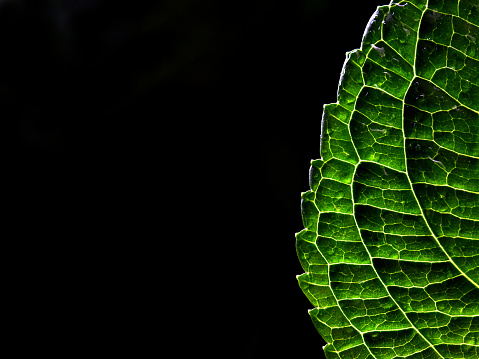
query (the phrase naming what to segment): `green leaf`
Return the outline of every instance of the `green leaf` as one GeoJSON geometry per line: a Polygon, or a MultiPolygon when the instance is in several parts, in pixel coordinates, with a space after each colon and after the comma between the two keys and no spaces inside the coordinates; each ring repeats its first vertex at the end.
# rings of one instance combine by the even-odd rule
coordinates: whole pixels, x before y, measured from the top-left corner
{"type": "Polygon", "coordinates": [[[479,358],[479,0],[411,0],[379,7],[367,26],[360,49],[347,53],[338,88],[338,102],[324,106],[321,142],[321,159],[311,161],[310,190],[302,194],[302,216],[305,229],[296,235],[297,254],[305,273],[298,277],[299,285],[315,308],[309,313],[317,330],[328,344],[323,348],[327,358],[479,358]]]}

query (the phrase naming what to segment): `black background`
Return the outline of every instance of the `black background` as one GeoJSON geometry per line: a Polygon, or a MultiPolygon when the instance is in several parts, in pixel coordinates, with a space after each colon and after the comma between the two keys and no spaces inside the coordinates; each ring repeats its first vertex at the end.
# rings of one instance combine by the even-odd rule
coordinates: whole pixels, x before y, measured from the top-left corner
{"type": "Polygon", "coordinates": [[[303,272],[296,257],[294,233],[301,231],[300,194],[308,189],[309,160],[319,158],[320,124],[323,104],[336,101],[336,89],[346,52],[359,47],[365,26],[377,6],[388,2],[379,0],[349,2],[314,0],[282,1],[261,0],[236,2],[208,0],[112,1],[11,1],[0,2],[0,35],[3,65],[0,70],[0,95],[5,117],[13,118],[17,128],[12,154],[19,168],[14,173],[20,222],[16,236],[24,244],[25,262],[34,263],[24,272],[29,299],[29,327],[32,333],[48,333],[49,340],[40,340],[38,352],[75,353],[103,343],[105,352],[130,349],[133,356],[149,348],[162,353],[169,341],[165,331],[182,339],[167,357],[185,357],[192,349],[197,356],[235,358],[322,358],[322,342],[306,311],[312,307],[297,285],[295,276],[303,272]],[[71,327],[82,328],[86,324],[89,329],[68,334],[71,327]],[[171,314],[176,326],[165,323],[171,314]]]}

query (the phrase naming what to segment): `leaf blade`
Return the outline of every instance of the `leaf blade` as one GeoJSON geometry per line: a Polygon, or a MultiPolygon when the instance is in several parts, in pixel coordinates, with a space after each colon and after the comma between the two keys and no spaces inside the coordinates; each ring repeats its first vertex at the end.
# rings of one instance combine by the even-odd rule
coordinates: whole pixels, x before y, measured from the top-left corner
{"type": "MultiPolygon", "coordinates": [[[[308,231],[308,251],[297,250],[309,282],[301,288],[309,292],[315,280],[309,271],[316,268],[318,257],[321,267],[321,288],[312,302],[316,307],[310,314],[316,327],[328,344],[324,349],[328,358],[362,357],[367,358],[477,358],[479,341],[479,220],[479,165],[477,156],[479,147],[479,51],[475,39],[479,39],[479,4],[475,1],[436,1],[416,0],[378,7],[367,26],[360,49],[347,53],[338,88],[338,102],[324,106],[321,142],[321,160],[313,161],[310,174],[310,190],[303,197],[303,222],[308,231]],[[321,294],[328,298],[327,305],[322,304],[321,294]],[[346,345],[348,335],[355,339],[346,345]]],[[[297,248],[301,248],[302,236],[297,236],[297,248]]]]}

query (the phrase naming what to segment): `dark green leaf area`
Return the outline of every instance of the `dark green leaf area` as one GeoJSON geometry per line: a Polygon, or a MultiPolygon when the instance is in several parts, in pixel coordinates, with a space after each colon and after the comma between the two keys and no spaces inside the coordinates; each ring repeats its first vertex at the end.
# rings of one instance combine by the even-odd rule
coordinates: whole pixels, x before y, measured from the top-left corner
{"type": "Polygon", "coordinates": [[[317,233],[320,233],[322,236],[341,241],[350,241],[361,242],[359,232],[355,223],[353,215],[342,214],[338,213],[330,212],[325,212],[327,213],[322,213],[317,221],[317,233]]]}
{"type": "Polygon", "coordinates": [[[439,246],[434,238],[430,236],[400,236],[376,232],[362,230],[361,236],[371,256],[374,257],[415,261],[444,261],[449,260],[447,256],[439,246]]]}
{"type": "MultiPolygon", "coordinates": [[[[382,88],[386,92],[398,98],[403,98],[409,85],[409,81],[405,78],[388,69],[383,67],[375,62],[367,60],[363,68],[363,72],[366,86],[382,88]]],[[[381,53],[385,53],[384,47],[378,48],[377,51],[381,51],[381,53]]]]}
{"type": "Polygon", "coordinates": [[[430,224],[431,228],[437,237],[441,237],[445,236],[452,237],[459,237],[479,240],[479,223],[478,221],[462,219],[452,215],[440,213],[432,210],[426,210],[425,213],[426,218],[430,224]]]}
{"type": "Polygon", "coordinates": [[[479,64],[478,60],[473,59],[462,52],[457,50],[453,48],[448,48],[447,53],[447,67],[452,70],[457,71],[461,78],[466,78],[473,83],[477,83],[478,77],[478,68],[479,64]]]}
{"type": "Polygon", "coordinates": [[[327,179],[323,179],[318,187],[316,193],[316,197],[315,202],[318,209],[322,212],[335,212],[349,214],[353,214],[353,206],[350,186],[342,183],[327,179]]]}
{"type": "Polygon", "coordinates": [[[368,253],[362,242],[340,241],[334,240],[330,238],[318,237],[316,243],[317,247],[326,260],[330,264],[344,263],[367,264],[372,264],[368,253]]]}
{"type": "Polygon", "coordinates": [[[416,140],[407,140],[406,142],[406,155],[408,163],[408,174],[413,184],[418,183],[425,183],[439,185],[448,185],[454,188],[476,193],[479,192],[479,159],[465,156],[440,147],[432,141],[416,140]]]}
{"type": "Polygon", "coordinates": [[[432,113],[442,110],[443,111],[448,111],[461,105],[454,99],[441,89],[431,82],[416,77],[411,85],[406,96],[405,101],[406,104],[416,107],[420,110],[432,113]]]}
{"type": "Polygon", "coordinates": [[[430,232],[426,225],[422,216],[410,215],[386,210],[364,205],[356,205],[356,217],[357,223],[360,229],[376,232],[382,232],[390,234],[403,235],[407,236],[410,235],[429,235],[430,232]]]}
{"type": "Polygon", "coordinates": [[[436,311],[450,315],[477,315],[479,311],[478,305],[476,301],[479,290],[463,277],[455,277],[440,283],[429,285],[424,288],[412,287],[407,288],[396,286],[389,286],[388,291],[402,310],[407,313],[412,312],[431,312],[436,311]]]}
{"type": "MultiPolygon", "coordinates": [[[[413,329],[406,329],[404,330],[392,331],[372,332],[364,334],[364,338],[365,342],[370,349],[373,355],[377,358],[391,359],[400,357],[417,358],[437,358],[437,356],[424,356],[426,352],[425,350],[428,346],[427,342],[413,329]]],[[[434,352],[430,353],[428,354],[434,354],[434,352]]]]}
{"type": "Polygon", "coordinates": [[[424,287],[432,283],[437,283],[459,275],[461,273],[449,262],[422,262],[414,261],[394,260],[379,258],[373,258],[373,263],[378,274],[384,283],[388,286],[413,287],[414,286],[424,287]]]}
{"type": "Polygon", "coordinates": [[[456,153],[442,151],[433,141],[415,140],[406,140],[406,153],[408,168],[408,174],[413,184],[418,183],[426,183],[438,185],[449,185],[448,176],[450,172],[454,167],[455,160],[458,158],[456,153]],[[448,167],[445,166],[446,159],[448,162],[448,167]]]}
{"type": "Polygon", "coordinates": [[[479,61],[479,45],[478,41],[479,37],[479,27],[473,24],[458,17],[453,17],[453,25],[454,31],[451,43],[452,47],[459,49],[463,49],[466,55],[479,61]]]}
{"type": "MultiPolygon", "coordinates": [[[[412,312],[407,314],[408,317],[417,329],[424,329],[429,327],[434,328],[442,327],[446,326],[449,322],[451,318],[450,316],[442,313],[434,312],[428,312],[424,313],[418,312],[412,312]]],[[[469,316],[465,319],[470,321],[469,316]]],[[[424,333],[423,331],[420,332],[424,333]]]]}
{"type": "Polygon", "coordinates": [[[330,284],[333,292],[338,300],[354,298],[369,299],[379,298],[387,296],[387,292],[377,276],[372,266],[368,265],[336,264],[330,266],[330,284]]]}
{"type": "Polygon", "coordinates": [[[479,110],[479,106],[477,102],[479,97],[479,87],[471,82],[469,72],[473,72],[476,76],[477,70],[473,68],[477,66],[478,61],[469,59],[467,62],[471,64],[471,66],[466,67],[466,71],[459,70],[459,71],[449,68],[443,68],[438,70],[434,75],[431,81],[442,89],[451,96],[456,99],[462,104],[473,110],[477,111],[479,110]]]}
{"type": "Polygon", "coordinates": [[[380,188],[370,186],[359,183],[354,183],[354,196],[356,204],[361,204],[368,205],[397,212],[413,214],[419,214],[421,213],[416,201],[411,191],[405,190],[388,190],[386,191],[380,188]]]}
{"type": "Polygon", "coordinates": [[[479,340],[477,328],[476,331],[469,331],[474,327],[479,326],[478,317],[453,317],[440,313],[435,312],[431,313],[407,313],[408,317],[415,326],[426,339],[432,344],[476,344],[479,340]]]}
{"type": "Polygon", "coordinates": [[[453,16],[441,13],[431,10],[426,10],[424,14],[420,29],[419,34],[420,39],[426,40],[430,40],[436,43],[447,46],[451,45],[453,30],[453,16]]]}
{"type": "MultiPolygon", "coordinates": [[[[479,286],[479,245],[477,239],[454,237],[441,237],[439,240],[444,249],[459,268],[474,282],[479,286]]],[[[475,235],[477,236],[478,229],[476,227],[475,235]]]]}
{"type": "MultiPolygon", "coordinates": [[[[415,0],[411,2],[413,4],[419,9],[423,12],[428,6],[429,0],[415,0]]],[[[409,2],[407,0],[403,0],[399,2],[402,3],[400,4],[407,3],[409,2]]]]}
{"type": "Polygon", "coordinates": [[[358,97],[355,109],[365,117],[367,117],[369,120],[378,124],[402,130],[402,114],[403,102],[378,89],[365,87],[358,97]]]}
{"type": "Polygon", "coordinates": [[[473,239],[454,237],[442,237],[438,239],[444,249],[455,263],[460,268],[467,274],[474,277],[474,282],[479,284],[479,242],[473,239]]]}
{"type": "Polygon", "coordinates": [[[452,15],[459,15],[458,12],[458,1],[448,0],[429,0],[429,3],[428,8],[436,12],[439,12],[452,15]]]}
{"type": "MultiPolygon", "coordinates": [[[[479,293],[479,289],[475,286],[463,276],[458,276],[439,283],[428,285],[425,289],[428,297],[429,297],[435,302],[436,308],[439,312],[452,315],[479,315],[479,304],[477,300],[479,293]]],[[[404,296],[394,296],[400,306],[402,306],[404,296]]],[[[411,296],[418,293],[410,292],[411,296]]],[[[401,288],[403,291],[405,288],[401,288]]]]}
{"type": "Polygon", "coordinates": [[[417,214],[421,213],[410,187],[407,177],[404,173],[398,172],[391,169],[380,166],[374,163],[363,162],[358,165],[353,185],[354,200],[356,204],[365,204],[381,208],[404,213],[417,214]]]}
{"type": "Polygon", "coordinates": [[[478,111],[479,87],[477,86],[479,74],[479,61],[454,48],[441,46],[429,41],[420,41],[418,49],[418,56],[417,75],[427,79],[431,79],[432,83],[444,90],[450,96],[456,99],[462,104],[478,111]]]}
{"type": "Polygon", "coordinates": [[[479,7],[477,3],[477,0],[461,0],[459,3],[459,16],[469,22],[479,26],[479,7]]]}
{"type": "Polygon", "coordinates": [[[420,40],[417,47],[417,52],[416,72],[417,76],[421,77],[425,79],[430,80],[435,73],[438,69],[443,68],[447,66],[447,61],[448,47],[437,44],[432,41],[420,40]]]}
{"type": "MultiPolygon", "coordinates": [[[[459,99],[460,95],[462,95],[462,90],[464,86],[469,86],[468,84],[462,83],[462,79],[459,72],[449,68],[444,68],[437,70],[430,82],[435,84],[441,88],[447,93],[454,98],[460,101],[465,99],[459,99]]],[[[465,100],[471,100],[468,96],[465,100]]]]}
{"type": "Polygon", "coordinates": [[[383,23],[383,35],[382,39],[386,42],[402,57],[412,65],[414,62],[415,52],[419,20],[422,14],[420,10],[411,3],[402,3],[404,4],[392,6],[390,12],[385,17],[383,23]]]}
{"type": "Polygon", "coordinates": [[[376,76],[370,72],[372,71],[366,71],[366,67],[368,64],[377,64],[380,68],[377,72],[382,73],[388,72],[392,76],[399,77],[400,81],[408,80],[405,88],[409,87],[409,81],[412,80],[414,72],[411,64],[406,61],[393,49],[389,45],[383,41],[378,41],[368,54],[368,60],[363,68],[363,72],[366,79],[366,84],[373,83],[368,78],[368,76],[376,76]]]}
{"type": "Polygon", "coordinates": [[[361,160],[366,161],[375,162],[400,171],[405,171],[405,163],[403,145],[403,138],[402,131],[395,128],[382,125],[372,121],[367,117],[355,111],[350,124],[350,129],[353,140],[358,153],[361,160]]]}
{"type": "Polygon", "coordinates": [[[407,313],[412,312],[417,312],[436,311],[436,302],[429,296],[424,288],[412,287],[404,288],[406,287],[393,286],[389,286],[388,290],[391,295],[402,310],[407,313]]]}
{"type": "Polygon", "coordinates": [[[433,121],[434,139],[437,144],[442,147],[463,155],[479,157],[479,114],[472,111],[464,107],[458,107],[449,111],[436,112],[433,116],[433,121]]]}
{"type": "Polygon", "coordinates": [[[459,345],[437,344],[436,347],[437,351],[441,354],[443,358],[454,359],[475,358],[479,358],[479,347],[475,346],[465,345],[459,345]]]}
{"type": "Polygon", "coordinates": [[[354,326],[356,328],[363,333],[378,330],[395,330],[409,328],[411,326],[407,319],[392,299],[388,297],[377,299],[361,299],[343,300],[339,302],[339,305],[348,319],[354,326]]]}
{"type": "Polygon", "coordinates": [[[433,140],[434,137],[433,132],[433,117],[431,113],[424,111],[422,111],[412,106],[405,105],[404,110],[404,134],[406,138],[413,139],[418,139],[433,140]]]}
{"type": "Polygon", "coordinates": [[[325,110],[323,127],[324,126],[323,130],[326,135],[322,143],[323,147],[328,149],[328,151],[324,152],[323,160],[328,160],[333,157],[350,163],[354,165],[359,161],[349,132],[349,128],[347,124],[331,115],[325,110]]]}
{"type": "Polygon", "coordinates": [[[358,183],[378,188],[384,190],[411,190],[410,185],[405,173],[395,171],[389,168],[370,162],[362,162],[358,165],[354,179],[354,183],[358,183]]]}
{"type": "Polygon", "coordinates": [[[325,352],[332,351],[341,352],[357,346],[363,344],[363,340],[361,334],[350,325],[350,323],[341,311],[338,306],[321,309],[315,308],[308,313],[312,319],[313,323],[318,331],[329,344],[325,348],[325,352]]]}
{"type": "Polygon", "coordinates": [[[462,219],[468,219],[479,220],[479,194],[456,189],[446,186],[436,186],[425,184],[417,184],[412,186],[421,205],[424,210],[431,210],[442,213],[448,213],[462,219]]]}

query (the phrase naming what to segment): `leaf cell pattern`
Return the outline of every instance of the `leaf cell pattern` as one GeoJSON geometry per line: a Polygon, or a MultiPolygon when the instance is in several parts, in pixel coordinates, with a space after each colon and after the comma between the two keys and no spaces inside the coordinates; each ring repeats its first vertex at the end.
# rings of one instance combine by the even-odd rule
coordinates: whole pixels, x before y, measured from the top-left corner
{"type": "Polygon", "coordinates": [[[302,194],[302,216],[305,229],[296,234],[297,253],[305,273],[297,277],[299,285],[314,307],[309,313],[316,328],[328,344],[323,348],[327,358],[415,358],[479,358],[479,47],[479,0],[412,0],[378,7],[365,31],[360,49],[347,53],[338,88],[338,102],[324,106],[322,125],[321,159],[312,161],[310,171],[310,190],[302,194]]]}

